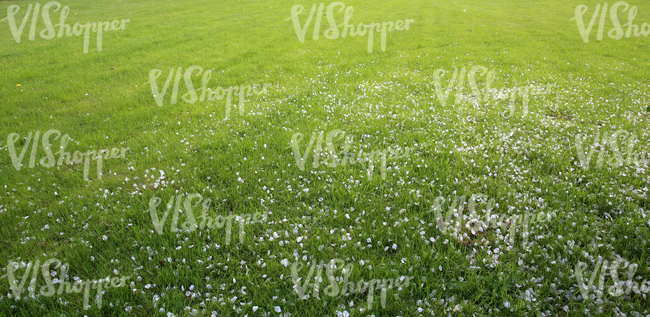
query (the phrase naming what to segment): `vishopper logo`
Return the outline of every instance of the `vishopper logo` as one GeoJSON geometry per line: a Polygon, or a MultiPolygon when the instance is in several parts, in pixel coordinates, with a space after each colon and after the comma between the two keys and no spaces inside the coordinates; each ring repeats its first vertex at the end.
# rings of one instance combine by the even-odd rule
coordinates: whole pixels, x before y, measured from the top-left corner
{"type": "Polygon", "coordinates": [[[466,67],[462,67],[459,74],[458,68],[454,68],[454,71],[448,83],[447,87],[443,91],[443,86],[440,80],[444,77],[445,70],[441,69],[437,69],[434,73],[434,84],[436,91],[436,95],[440,103],[445,106],[452,90],[456,87],[455,104],[459,104],[463,100],[462,95],[466,75],[467,75],[468,83],[472,90],[472,94],[474,97],[476,102],[480,104],[483,100],[487,101],[489,97],[487,94],[495,77],[495,70],[488,71],[488,68],[478,65],[472,67],[468,74],[466,67]],[[482,97],[481,91],[478,86],[476,81],[477,77],[477,73],[481,76],[486,76],[484,89],[486,92],[485,98],[482,97]]]}
{"type": "MultiPolygon", "coordinates": [[[[323,164],[328,167],[334,168],[340,165],[344,166],[348,164],[352,165],[357,163],[362,164],[367,163],[367,170],[368,180],[372,181],[375,159],[381,162],[381,176],[384,181],[386,177],[386,166],[388,160],[405,158],[409,156],[412,148],[406,147],[403,151],[398,149],[386,149],[382,151],[373,151],[369,153],[365,153],[361,149],[357,154],[356,159],[350,149],[354,141],[354,136],[350,135],[346,135],[345,131],[339,129],[330,131],[325,139],[327,152],[329,152],[329,156],[323,160],[323,164]],[[342,161],[338,155],[334,143],[334,139],[342,140],[346,138],[341,152],[343,156],[342,161]]],[[[320,154],[322,150],[324,131],[319,133],[313,132],[310,140],[305,151],[301,154],[300,147],[300,143],[303,138],[303,133],[293,133],[291,141],[291,146],[296,163],[300,170],[304,171],[308,155],[314,149],[312,168],[318,168],[320,163],[320,154]],[[317,140],[315,148],[313,143],[317,140]]]]}
{"type": "MultiPolygon", "coordinates": [[[[374,22],[367,24],[359,23],[355,29],[354,25],[349,24],[353,13],[353,6],[346,7],[344,3],[340,1],[330,3],[327,7],[326,14],[323,13],[324,3],[320,3],[316,17],[313,33],[313,39],[314,41],[319,39],[321,24],[321,19],[324,14],[330,27],[322,33],[327,39],[334,40],[340,37],[344,38],[349,35],[351,37],[368,35],[368,52],[373,53],[374,32],[381,32],[380,38],[381,42],[381,51],[386,51],[386,41],[387,31],[391,32],[395,30],[400,31],[409,30],[409,24],[414,22],[414,19],[398,20],[395,22],[374,22]],[[346,9],[342,24],[337,25],[334,11],[338,7],[338,13],[346,9]],[[343,27],[342,32],[339,31],[339,26],[343,27]]],[[[316,4],[313,4],[308,17],[303,26],[300,25],[299,16],[303,11],[304,7],[300,5],[293,6],[291,12],[291,17],[284,21],[292,20],[293,25],[297,36],[300,42],[304,44],[305,35],[310,25],[316,11],[316,4]]]]}
{"type": "Polygon", "coordinates": [[[636,294],[646,293],[650,293],[650,280],[645,280],[641,283],[634,281],[634,276],[638,268],[638,264],[632,264],[627,260],[623,258],[619,258],[611,262],[599,258],[586,285],[584,275],[587,264],[579,261],[574,271],[583,300],[588,299],[590,291],[594,288],[594,282],[598,274],[599,268],[601,273],[596,291],[596,295],[599,299],[603,296],[605,287],[605,279],[607,275],[607,269],[610,269],[610,276],[613,280],[613,284],[607,288],[607,293],[612,296],[618,297],[624,295],[630,295],[632,291],[636,294]],[[628,268],[628,277],[627,281],[620,281],[618,274],[619,267],[622,269],[628,268]]]}
{"type": "MultiPolygon", "coordinates": [[[[103,159],[110,159],[125,158],[125,154],[129,147],[122,147],[120,151],[116,148],[100,150],[101,151],[91,150],[84,152],[75,151],[71,158],[70,152],[65,152],[68,142],[72,140],[67,133],[62,136],[59,130],[52,129],[42,133],[41,144],[46,155],[39,160],[40,165],[46,168],[52,168],[56,165],[61,166],[65,160],[65,164],[80,164],[84,161],[84,172],[83,176],[85,181],[89,180],[88,178],[90,159],[96,160],[97,169],[97,176],[100,180],[102,177],[103,159]],[[50,140],[51,135],[55,135],[54,140],[61,138],[60,143],[59,152],[53,153],[51,149],[50,140]],[[56,161],[55,154],[59,155],[59,159],[56,161]]],[[[19,133],[12,133],[7,136],[7,148],[14,167],[17,171],[20,171],[24,157],[31,143],[31,152],[28,167],[35,168],[37,151],[39,143],[40,131],[36,131],[36,133],[29,132],[19,156],[16,152],[16,143],[21,142],[19,133]]]]}
{"type": "MultiPolygon", "coordinates": [[[[590,149],[586,152],[583,144],[588,138],[582,134],[577,134],[575,140],[575,146],[581,165],[584,170],[588,170],[592,157],[598,147],[599,151],[598,158],[596,165],[600,169],[603,165],[607,145],[611,148],[613,156],[608,157],[607,164],[615,168],[625,165],[631,166],[636,165],[647,166],[650,160],[649,152],[644,151],[634,153],[634,147],[638,141],[635,134],[630,134],[627,130],[620,129],[609,135],[608,131],[601,132],[597,131],[590,149]],[[624,159],[619,148],[618,141],[619,135],[624,143],[627,138],[626,149],[625,153],[628,156],[624,159]]],[[[642,141],[638,143],[644,144],[642,141]]]]}
{"type": "Polygon", "coordinates": [[[466,66],[459,69],[455,68],[445,89],[441,80],[442,80],[446,71],[442,69],[437,69],[434,73],[434,85],[439,102],[444,106],[446,106],[453,90],[457,90],[454,96],[454,103],[459,104],[464,101],[470,101],[479,104],[493,100],[506,99],[510,98],[510,117],[514,116],[516,101],[518,95],[522,97],[523,117],[527,116],[530,96],[550,93],[550,83],[544,91],[538,87],[530,87],[526,86],[510,88],[505,87],[500,89],[490,88],[495,78],[495,71],[480,65],[471,66],[468,73],[466,66]],[[477,76],[485,76],[485,83],[481,89],[477,83],[477,76]],[[471,90],[465,93],[465,78],[471,90]]]}
{"type": "MultiPolygon", "coordinates": [[[[612,39],[617,40],[623,37],[628,38],[632,36],[634,30],[634,36],[638,37],[642,35],[646,37],[650,34],[650,25],[644,22],[641,28],[633,23],[637,12],[637,6],[630,6],[626,1],[620,1],[613,4],[609,10],[609,14],[613,27],[607,34],[612,39]],[[627,23],[621,26],[618,18],[619,10],[622,12],[628,11],[627,19],[627,23]],[[627,27],[626,31],[621,27],[627,27]]],[[[587,26],[583,20],[583,16],[588,10],[587,5],[580,5],[575,8],[575,18],[568,21],[576,20],[578,30],[585,44],[589,42],[589,37],[596,20],[600,13],[600,18],[598,28],[597,40],[602,40],[608,9],[608,3],[603,3],[601,12],[601,5],[597,4],[587,26]]]]}
{"type": "MultiPolygon", "coordinates": [[[[39,34],[44,40],[51,40],[56,36],[61,39],[65,31],[65,36],[80,36],[84,33],[84,53],[87,53],[90,39],[90,31],[96,32],[97,38],[97,50],[102,51],[102,37],[104,31],[108,31],[125,30],[126,23],[131,21],[129,19],[115,20],[111,22],[91,22],[84,24],[75,23],[73,27],[64,23],[71,9],[67,6],[62,7],[59,2],[53,1],[45,4],[42,9],[41,14],[45,28],[39,34]],[[61,10],[60,15],[60,23],[53,25],[50,19],[50,9],[54,7],[53,13],[61,10]],[[60,27],[58,33],[55,32],[54,26],[60,27]]],[[[37,25],[40,8],[40,3],[36,3],[35,5],[29,4],[19,27],[16,23],[15,16],[20,10],[19,5],[10,5],[7,10],[7,17],[1,21],[7,20],[13,37],[17,44],[21,42],[23,32],[27,22],[33,10],[29,36],[30,41],[35,39],[37,25]]]]}
{"type": "Polygon", "coordinates": [[[162,108],[164,99],[173,78],[174,82],[170,99],[172,105],[178,102],[179,85],[182,78],[187,89],[187,92],[181,96],[182,101],[191,104],[198,102],[204,102],[207,96],[207,101],[226,99],[226,118],[230,117],[232,105],[232,98],[237,96],[239,101],[238,105],[240,117],[245,114],[245,97],[250,97],[254,94],[258,95],[267,93],[267,88],[271,86],[270,82],[262,85],[251,85],[232,86],[225,88],[218,87],[213,90],[207,87],[212,76],[212,70],[204,71],[202,67],[194,65],[188,68],[183,72],[181,66],[176,69],[171,68],[166,80],[161,91],[157,83],[157,79],[162,75],[162,71],[158,69],[151,70],[149,76],[149,81],[145,84],[150,84],[151,90],[154,98],[158,106],[162,108]],[[201,88],[195,89],[192,79],[193,76],[199,76],[203,73],[201,80],[201,88]],[[200,95],[196,94],[198,89],[200,95]]]}
{"type": "MultiPolygon", "coordinates": [[[[377,288],[381,288],[381,304],[384,309],[386,305],[386,295],[387,289],[394,289],[408,288],[411,280],[415,278],[412,276],[389,279],[371,279],[368,283],[361,279],[356,283],[349,281],[353,268],[353,263],[346,264],[344,260],[340,259],[334,259],[327,265],[321,260],[318,265],[311,265],[307,276],[304,280],[298,273],[304,268],[304,264],[300,262],[296,262],[291,265],[291,276],[294,284],[294,288],[300,299],[307,299],[306,291],[313,276],[315,283],[312,284],[312,295],[316,298],[320,299],[320,284],[322,281],[322,272],[325,267],[328,284],[324,290],[325,295],[332,297],[347,295],[348,292],[352,294],[368,292],[367,303],[368,310],[372,310],[374,301],[374,292],[377,288]],[[342,279],[334,277],[334,272],[339,270],[341,269],[343,283],[341,288],[338,282],[342,279]],[[316,276],[313,275],[316,268],[318,269],[316,276]]],[[[282,262],[285,267],[289,264],[285,258],[282,262]]]]}
{"type": "Polygon", "coordinates": [[[170,229],[173,233],[177,232],[178,226],[179,214],[184,212],[187,219],[181,226],[182,230],[186,232],[193,232],[198,229],[202,230],[205,228],[213,229],[226,227],[226,245],[230,245],[232,230],[233,219],[239,222],[239,243],[243,244],[245,236],[244,225],[247,223],[254,223],[258,222],[261,223],[267,221],[268,215],[268,208],[263,213],[257,212],[254,214],[232,215],[226,216],[218,215],[213,218],[208,215],[212,200],[208,198],[204,199],[201,194],[190,194],[183,200],[181,196],[172,196],[168,202],[166,210],[161,218],[156,210],[162,201],[162,199],[155,196],[150,199],[149,204],[149,210],[156,232],[162,236],[164,225],[172,208],[174,208],[174,212],[171,221],[170,229]],[[197,224],[193,209],[198,207],[201,206],[201,222],[197,224]],[[182,211],[181,206],[184,207],[182,211]],[[195,203],[192,202],[196,199],[195,203]]]}
{"type": "Polygon", "coordinates": [[[494,100],[509,100],[509,108],[501,114],[511,118],[515,116],[517,95],[522,97],[522,118],[525,118],[529,112],[529,104],[530,96],[549,94],[551,90],[549,89],[555,85],[553,84],[549,84],[543,89],[538,86],[534,87],[523,86],[510,88],[504,87],[500,89],[496,88],[487,89],[484,99],[486,102],[491,99],[494,100]],[[504,115],[508,111],[508,116],[504,115]]]}
{"type": "MultiPolygon", "coordinates": [[[[126,286],[126,280],[130,278],[129,276],[120,278],[114,277],[111,279],[107,278],[98,280],[82,280],[75,277],[75,281],[72,285],[67,281],[68,277],[67,273],[69,266],[67,263],[62,265],[61,261],[55,258],[50,258],[40,266],[40,260],[36,260],[35,265],[30,261],[26,266],[26,269],[21,279],[19,276],[20,284],[16,280],[16,272],[20,269],[25,267],[24,261],[21,265],[13,261],[9,261],[6,269],[10,287],[16,300],[20,300],[22,295],[25,284],[30,274],[32,275],[28,289],[29,297],[35,299],[35,294],[37,290],[36,281],[41,270],[45,286],[40,287],[40,296],[50,297],[55,294],[62,295],[65,289],[67,294],[84,292],[84,299],[83,306],[85,311],[91,306],[88,304],[90,289],[92,283],[92,289],[96,289],[96,298],[95,302],[98,308],[102,308],[103,289],[116,288],[126,286]],[[55,263],[55,269],[60,269],[59,273],[50,271],[50,266],[55,263]],[[56,290],[54,284],[59,284],[58,291],[56,290]],[[58,275],[60,278],[51,278],[58,275]]],[[[12,298],[11,293],[7,297],[12,298]]]]}
{"type": "Polygon", "coordinates": [[[524,216],[518,215],[507,217],[504,215],[490,215],[496,204],[493,197],[488,200],[488,196],[484,194],[472,194],[468,202],[465,195],[461,196],[456,196],[452,199],[446,199],[440,196],[435,199],[432,208],[437,224],[438,229],[444,234],[448,233],[453,214],[457,216],[455,224],[457,232],[461,228],[466,228],[475,234],[482,229],[496,228],[500,227],[505,230],[507,222],[510,230],[509,236],[511,245],[514,242],[516,225],[520,223],[523,228],[523,245],[525,246],[528,241],[528,231],[532,224],[550,221],[551,215],[540,212],[536,215],[525,214],[524,216]],[[476,206],[480,203],[486,203],[486,208],[482,211],[485,215],[485,221],[477,214],[476,206]],[[464,224],[463,210],[466,204],[470,213],[468,223],[464,224]],[[444,206],[447,201],[450,202],[447,214],[443,215],[444,206]]]}

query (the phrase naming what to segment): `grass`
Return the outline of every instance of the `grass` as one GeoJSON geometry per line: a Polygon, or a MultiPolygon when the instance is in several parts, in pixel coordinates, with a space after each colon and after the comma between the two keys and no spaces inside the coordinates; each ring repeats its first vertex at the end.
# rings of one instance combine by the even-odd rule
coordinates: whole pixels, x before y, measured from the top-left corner
{"type": "MultiPolygon", "coordinates": [[[[98,52],[91,36],[88,54],[83,52],[83,37],[27,40],[31,19],[19,44],[13,40],[7,21],[0,22],[0,146],[6,146],[6,136],[55,129],[73,138],[65,151],[130,147],[125,159],[106,160],[101,181],[91,166],[89,182],[83,180],[83,165],[28,168],[29,150],[19,172],[13,166],[6,147],[0,153],[0,256],[0,313],[13,316],[130,315],[223,315],[277,315],[314,316],[347,314],[354,316],[507,315],[568,316],[630,314],[650,314],[647,296],[635,294],[582,300],[574,273],[578,261],[587,263],[587,278],[599,257],[611,261],[619,256],[639,265],[636,277],[649,280],[648,165],[581,169],[575,145],[576,134],[587,135],[590,148],[597,131],[625,129],[639,139],[635,151],[648,151],[648,37],[595,41],[596,24],[588,44],[582,41],[574,18],[576,5],[587,4],[589,19],[598,1],[375,1],[352,1],[354,24],[414,19],[409,30],[389,32],[385,52],[380,51],[377,37],[372,54],[367,52],[367,36],[312,40],[312,25],[301,44],[288,17],[296,3],[306,8],[299,20],[302,24],[313,3],[275,1],[72,1],[62,3],[71,9],[66,24],[131,19],[124,30],[104,32],[102,52],[98,52]],[[365,310],[367,294],[300,299],[294,290],[290,267],[281,262],[312,264],[337,258],[355,265],[349,280],[414,276],[415,286],[389,291],[385,309],[376,300],[372,311],[365,310]],[[28,297],[27,284],[19,301],[12,297],[5,265],[53,258],[69,264],[69,276],[84,280],[130,276],[129,286],[105,290],[101,309],[90,299],[91,309],[83,310],[83,293],[28,297]],[[508,230],[489,228],[476,234],[464,229],[442,234],[432,211],[435,197],[469,196],[480,193],[496,200],[492,213],[506,216],[543,212],[553,215],[550,221],[534,226],[524,248],[519,226],[512,245],[508,230]],[[158,236],[149,213],[149,200],[160,196],[159,214],[171,196],[196,193],[212,200],[211,216],[270,211],[266,222],[247,225],[244,244],[239,244],[236,228],[229,246],[223,228],[171,233],[168,219],[158,236]],[[389,161],[386,179],[381,178],[376,165],[372,180],[368,179],[365,164],[312,168],[313,153],[308,155],[305,171],[298,169],[290,144],[293,133],[303,133],[302,152],[312,133],[337,129],[354,136],[353,152],[415,147],[410,157],[389,161]],[[162,87],[170,69],[194,65],[213,70],[209,88],[272,83],[266,94],[247,97],[244,117],[233,107],[231,118],[225,119],[225,100],[184,103],[179,98],[187,91],[181,80],[178,104],[170,104],[171,86],[161,108],[156,105],[148,82],[151,69],[163,70],[157,86],[162,87]],[[509,116],[509,100],[494,99],[477,105],[466,92],[457,104],[455,88],[444,106],[436,95],[434,71],[444,69],[443,88],[455,70],[479,65],[496,72],[492,88],[555,85],[547,94],[531,96],[528,115],[524,116],[520,97],[513,116],[509,116]]],[[[638,7],[637,25],[650,20],[650,4],[629,2],[638,7]]],[[[20,5],[19,22],[29,2],[2,1],[0,13],[13,4],[20,5]]],[[[486,76],[477,76],[478,86],[484,88],[486,76]]],[[[192,83],[200,88],[200,75],[192,83]]],[[[323,18],[321,32],[328,27],[323,18]]]]}

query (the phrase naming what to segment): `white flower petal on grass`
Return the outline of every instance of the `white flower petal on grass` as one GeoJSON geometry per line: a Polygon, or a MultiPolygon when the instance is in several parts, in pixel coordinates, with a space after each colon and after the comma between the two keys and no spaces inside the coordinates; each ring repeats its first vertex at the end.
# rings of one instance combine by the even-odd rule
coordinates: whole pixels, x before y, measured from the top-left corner
{"type": "Polygon", "coordinates": [[[284,258],[286,259],[281,260],[281,264],[283,264],[286,268],[289,264],[289,263],[288,259],[284,258]]]}
{"type": "Polygon", "coordinates": [[[278,306],[276,306],[275,305],[274,310],[276,313],[280,313],[281,312],[281,308],[278,306]]]}

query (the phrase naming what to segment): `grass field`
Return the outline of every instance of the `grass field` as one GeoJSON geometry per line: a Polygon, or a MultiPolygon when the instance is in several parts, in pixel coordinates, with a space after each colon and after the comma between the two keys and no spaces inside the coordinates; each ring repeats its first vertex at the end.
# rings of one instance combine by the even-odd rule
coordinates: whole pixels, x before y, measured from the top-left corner
{"type": "MultiPolygon", "coordinates": [[[[168,0],[66,0],[68,25],[125,20],[122,27],[103,32],[100,52],[92,30],[84,53],[84,35],[44,38],[42,14],[22,20],[33,1],[1,1],[0,19],[20,7],[13,19],[0,21],[0,315],[5,316],[246,316],[650,316],[650,267],[649,128],[650,118],[650,39],[645,35],[612,39],[610,12],[596,16],[587,43],[582,39],[575,7],[588,6],[582,22],[587,26],[599,1],[527,0],[344,1],[345,8],[353,7],[350,25],[413,20],[407,28],[387,32],[383,51],[379,31],[369,52],[368,35],[326,38],[332,13],[337,24],[344,23],[343,4],[331,12],[316,10],[301,43],[291,18],[296,4],[305,8],[297,17],[303,29],[313,5],[321,2],[168,0]],[[345,281],[403,278],[411,282],[382,291],[376,283],[371,311],[368,292],[338,294],[345,281]],[[54,153],[67,133],[71,165],[62,154],[48,159],[44,137],[47,132],[54,153]],[[88,159],[87,172],[79,153],[116,148],[111,159],[88,159]],[[74,282],[72,292],[49,290],[47,280],[74,282]],[[313,285],[320,263],[335,263],[321,270],[322,283],[313,285]],[[247,86],[258,89],[243,99],[236,95],[247,86]],[[597,37],[601,15],[605,18],[601,41],[597,37]],[[204,77],[212,91],[201,97],[204,77]],[[321,21],[318,40],[312,34],[319,17],[321,21]],[[97,284],[104,286],[99,308],[97,284]],[[109,277],[112,285],[91,282],[109,277]],[[13,30],[25,21],[22,35],[13,30]],[[637,282],[638,288],[614,282],[637,282]]],[[[650,2],[637,0],[634,24],[650,23],[650,2]]],[[[629,21],[624,6],[617,9],[621,26],[629,21]]],[[[49,9],[52,24],[58,24],[61,10],[49,9]]]]}

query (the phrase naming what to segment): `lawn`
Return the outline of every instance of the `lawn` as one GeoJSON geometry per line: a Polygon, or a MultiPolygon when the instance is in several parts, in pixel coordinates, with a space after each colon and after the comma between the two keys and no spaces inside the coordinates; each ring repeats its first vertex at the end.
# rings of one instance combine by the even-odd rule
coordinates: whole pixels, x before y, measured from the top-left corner
{"type": "Polygon", "coordinates": [[[68,0],[59,2],[0,1],[0,101],[0,315],[5,316],[449,316],[650,316],[650,199],[649,195],[650,51],[650,2],[607,3],[590,0],[503,0],[369,1],[321,2],[169,0],[68,0]],[[638,32],[628,31],[628,13],[635,10],[638,32]],[[611,7],[617,8],[620,31],[610,17],[611,7]],[[69,30],[57,26],[64,12],[69,30]]]}

